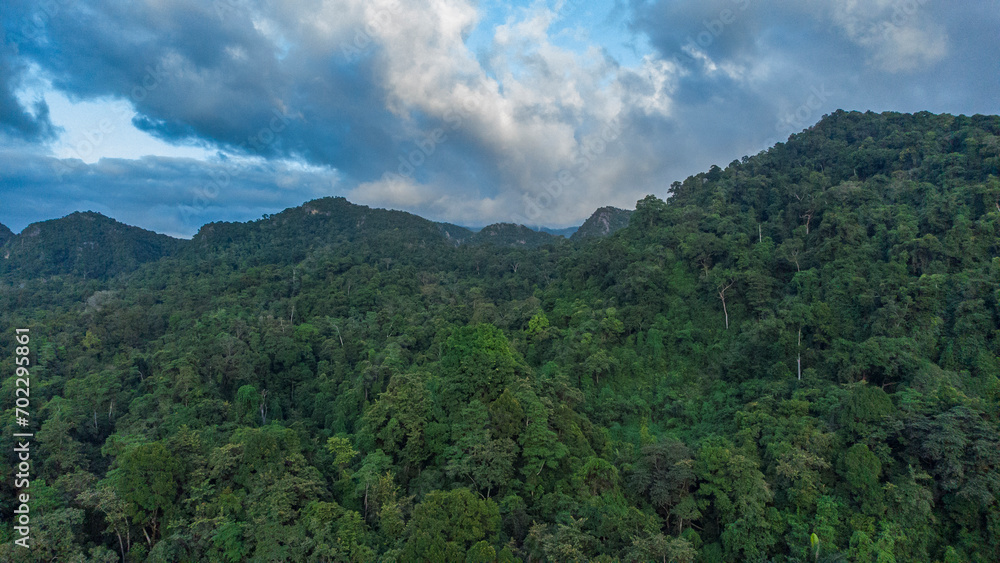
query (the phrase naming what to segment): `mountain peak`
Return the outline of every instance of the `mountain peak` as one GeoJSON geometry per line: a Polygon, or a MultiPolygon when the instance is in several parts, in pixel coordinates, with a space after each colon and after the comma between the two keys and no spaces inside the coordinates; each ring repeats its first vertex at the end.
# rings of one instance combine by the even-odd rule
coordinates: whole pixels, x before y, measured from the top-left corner
{"type": "Polygon", "coordinates": [[[628,226],[632,211],[608,206],[596,210],[572,236],[571,239],[576,240],[593,237],[601,237],[608,236],[621,229],[628,226]]]}
{"type": "Polygon", "coordinates": [[[29,277],[68,274],[81,275],[86,278],[104,278],[135,269],[142,263],[156,260],[174,253],[183,242],[168,236],[125,224],[96,212],[73,212],[65,217],[30,224],[18,235],[11,236],[6,242],[6,249],[0,262],[0,272],[14,272],[29,277]]]}

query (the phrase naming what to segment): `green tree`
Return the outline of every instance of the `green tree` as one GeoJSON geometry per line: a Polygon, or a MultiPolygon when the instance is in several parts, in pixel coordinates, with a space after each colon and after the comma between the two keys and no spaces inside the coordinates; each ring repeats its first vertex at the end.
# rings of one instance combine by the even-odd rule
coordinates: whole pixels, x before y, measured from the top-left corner
{"type": "Polygon", "coordinates": [[[468,560],[481,560],[498,541],[500,520],[499,509],[493,501],[480,499],[467,489],[456,489],[451,491],[435,491],[428,494],[414,509],[412,518],[406,528],[406,538],[401,559],[407,561],[447,562],[464,563],[468,560]]]}
{"type": "Polygon", "coordinates": [[[184,477],[179,460],[168,450],[162,442],[153,442],[138,445],[128,449],[119,457],[117,466],[109,475],[109,480],[115,490],[115,494],[125,502],[125,515],[134,524],[141,528],[148,545],[152,546],[159,538],[162,532],[162,524],[170,519],[177,507],[177,500],[180,493],[180,485],[184,477]]]}

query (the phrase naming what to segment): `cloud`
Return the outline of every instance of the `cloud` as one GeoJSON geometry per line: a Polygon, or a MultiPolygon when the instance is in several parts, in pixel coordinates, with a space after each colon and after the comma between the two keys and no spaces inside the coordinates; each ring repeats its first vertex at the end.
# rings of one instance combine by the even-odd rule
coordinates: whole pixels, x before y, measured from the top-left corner
{"type": "Polygon", "coordinates": [[[701,145],[698,154],[711,154],[722,165],[725,153],[737,158],[742,150],[754,152],[808,126],[835,109],[993,113],[1000,111],[994,92],[1000,87],[997,53],[1000,38],[988,29],[1000,26],[1000,15],[989,2],[948,4],[926,0],[876,0],[868,3],[855,0],[777,0],[765,3],[748,0],[676,1],[632,0],[631,30],[648,38],[658,57],[675,62],[684,71],[673,95],[677,130],[694,131],[693,140],[701,145]]]}
{"type": "Polygon", "coordinates": [[[433,204],[441,199],[442,195],[436,190],[424,184],[419,184],[411,178],[400,176],[391,176],[382,180],[363,183],[348,193],[345,197],[355,203],[382,206],[387,206],[392,208],[407,209],[423,208],[433,204]]]}
{"type": "MultiPolygon", "coordinates": [[[[589,145],[609,121],[628,121],[633,112],[649,119],[667,119],[671,111],[670,94],[676,70],[669,62],[646,58],[639,68],[622,68],[597,45],[580,53],[555,46],[547,37],[556,13],[540,6],[523,10],[497,28],[487,60],[482,62],[465,46],[465,39],[481,17],[472,1],[436,0],[427,5],[386,0],[378,2],[302,0],[277,4],[234,0],[207,3],[184,0],[154,2],[68,4],[46,23],[43,37],[23,41],[22,52],[43,67],[54,87],[80,99],[107,97],[128,100],[137,111],[133,125],[168,141],[207,141],[229,152],[299,160],[336,169],[360,190],[399,196],[390,183],[377,188],[386,173],[395,172],[432,131],[444,130],[447,138],[415,168],[413,182],[435,187],[438,217],[473,222],[508,219],[525,211],[524,196],[537,198],[560,173],[591,157],[589,145]],[[470,207],[467,201],[484,201],[474,217],[461,217],[470,207]]],[[[595,184],[606,172],[578,177],[574,185],[577,202],[553,202],[548,219],[560,222],[578,221],[605,198],[608,187],[595,184]]],[[[646,188],[632,184],[617,187],[634,202],[646,188]]],[[[13,18],[31,11],[30,3],[13,2],[13,18]]]]}
{"type": "MultiPolygon", "coordinates": [[[[506,219],[559,222],[556,211],[575,220],[590,214],[596,201],[608,198],[610,189],[626,194],[630,206],[650,186],[632,183],[625,186],[609,171],[635,169],[608,164],[597,174],[597,157],[608,152],[607,143],[646,143],[648,139],[622,135],[620,130],[603,141],[609,127],[619,129],[636,115],[648,120],[669,119],[671,111],[670,95],[678,70],[670,62],[645,58],[639,68],[623,68],[597,47],[579,53],[555,45],[549,38],[556,12],[540,7],[528,9],[498,26],[482,64],[465,48],[463,38],[476,23],[476,14],[465,2],[438,2],[434,11],[403,8],[399,19],[407,24],[386,29],[377,35],[383,47],[379,55],[382,82],[387,90],[389,105],[401,119],[442,129],[452,138],[441,147],[446,153],[456,153],[476,164],[478,195],[484,203],[468,220],[480,222],[489,220],[485,214],[506,209],[506,219]]],[[[428,176],[439,185],[446,185],[454,167],[429,167],[428,176]]],[[[452,203],[464,201],[476,187],[469,186],[462,192],[435,201],[452,203]]],[[[613,149],[618,158],[627,158],[631,152],[613,149]]],[[[477,206],[459,205],[465,214],[477,206]]]]}
{"type": "Polygon", "coordinates": [[[925,9],[931,0],[878,0],[862,3],[852,0],[841,0],[832,4],[832,20],[844,31],[849,39],[867,50],[869,62],[879,69],[891,73],[911,71],[920,67],[937,63],[944,59],[949,49],[948,31],[931,19],[930,10],[925,9]]]}
{"type": "Polygon", "coordinates": [[[0,24],[0,143],[6,137],[11,140],[32,141],[48,140],[58,132],[49,119],[49,109],[44,100],[37,99],[27,104],[23,103],[19,96],[24,82],[30,78],[28,66],[25,62],[19,59],[17,44],[4,42],[4,26],[0,24]]]}
{"type": "MultiPolygon", "coordinates": [[[[587,10],[605,10],[610,23],[589,37],[565,25],[567,15],[584,5],[533,3],[501,10],[470,0],[285,0],[52,1],[42,18],[34,1],[9,0],[0,19],[11,33],[0,57],[0,90],[1,128],[22,141],[3,156],[24,150],[43,163],[54,130],[44,107],[25,100],[23,82],[36,75],[72,101],[118,100],[136,111],[131,124],[165,141],[219,151],[231,161],[255,162],[246,174],[248,205],[226,197],[162,228],[190,234],[196,220],[244,214],[267,205],[299,204],[295,197],[334,189],[359,202],[403,208],[439,220],[475,225],[508,220],[557,226],[579,223],[597,207],[610,204],[628,207],[649,192],[664,196],[671,181],[766,148],[838,108],[966,113],[1000,111],[995,94],[1000,85],[998,14],[988,1],[949,5],[927,0],[826,1],[636,0],[587,5],[587,10]],[[592,41],[597,34],[612,42],[649,47],[625,64],[610,53],[622,51],[592,41]],[[616,18],[626,18],[628,31],[607,39],[616,18]]],[[[176,206],[224,160],[151,159],[115,163],[107,158],[72,176],[80,192],[46,188],[67,202],[99,201],[110,208],[128,209],[139,196],[125,191],[126,182],[153,183],[176,206]],[[105,173],[121,192],[88,192],[105,173]]],[[[44,174],[24,179],[5,169],[0,174],[0,191],[20,190],[24,181],[44,182],[44,174]]]]}

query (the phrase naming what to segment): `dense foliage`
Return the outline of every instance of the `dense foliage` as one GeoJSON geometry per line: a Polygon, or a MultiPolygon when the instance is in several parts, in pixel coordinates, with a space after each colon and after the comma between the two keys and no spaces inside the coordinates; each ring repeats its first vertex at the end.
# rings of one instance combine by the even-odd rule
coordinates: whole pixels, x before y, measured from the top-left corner
{"type": "MultiPolygon", "coordinates": [[[[931,562],[1000,562],[1000,117],[837,113],[768,151],[675,183],[666,201],[650,196],[639,202],[628,226],[607,237],[529,247],[459,244],[470,235],[412,216],[323,199],[249,224],[208,224],[194,239],[159,259],[100,280],[72,269],[58,275],[24,266],[7,271],[0,292],[0,345],[12,351],[14,327],[31,328],[36,429],[32,551],[13,547],[8,519],[0,530],[0,559],[7,561],[395,561],[931,562]]],[[[3,355],[1,474],[13,473],[13,359],[3,355]]],[[[0,513],[12,514],[14,493],[9,478],[0,482],[0,513]]]]}
{"type": "Polygon", "coordinates": [[[32,224],[15,238],[6,226],[0,226],[0,244],[5,245],[0,264],[0,274],[9,274],[12,279],[34,278],[67,273],[84,278],[106,278],[134,270],[143,263],[154,261],[180,250],[183,241],[120,223],[97,213],[89,212],[76,212],[64,218],[32,224]]]}

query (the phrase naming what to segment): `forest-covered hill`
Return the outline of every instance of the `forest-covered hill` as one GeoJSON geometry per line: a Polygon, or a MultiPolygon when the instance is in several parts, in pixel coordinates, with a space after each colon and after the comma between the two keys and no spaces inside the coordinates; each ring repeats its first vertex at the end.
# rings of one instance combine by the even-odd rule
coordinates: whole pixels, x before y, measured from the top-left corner
{"type": "MultiPolygon", "coordinates": [[[[106,264],[104,278],[94,269],[5,266],[0,287],[0,337],[3,409],[0,474],[14,474],[14,328],[31,328],[33,430],[32,551],[15,548],[9,519],[0,526],[0,559],[7,561],[383,561],[966,562],[1000,560],[1000,117],[838,112],[769,150],[699,174],[640,201],[625,227],[606,237],[514,245],[464,244],[472,231],[328,198],[249,223],[213,223],[178,248],[139,253],[140,233],[106,264]]],[[[31,255],[51,258],[97,236],[80,220],[59,237],[39,240],[31,255]]],[[[12,479],[0,481],[0,513],[14,513],[12,479]]]]}
{"type": "Polygon", "coordinates": [[[537,247],[559,240],[556,235],[508,223],[489,225],[476,232],[454,224],[433,222],[403,211],[380,209],[350,203],[342,197],[328,197],[307,202],[300,206],[250,222],[216,222],[204,225],[191,240],[177,239],[129,226],[96,212],[77,212],[65,217],[31,224],[18,235],[0,224],[0,275],[12,281],[66,274],[102,279],[134,271],[142,264],[169,256],[184,258],[219,252],[243,256],[255,264],[284,264],[298,262],[317,248],[350,244],[362,250],[370,246],[383,247],[391,254],[406,255],[414,248],[467,245],[537,247]]]}
{"type": "Polygon", "coordinates": [[[167,236],[124,224],[95,212],[77,212],[63,218],[31,224],[16,236],[5,227],[0,230],[0,244],[2,251],[0,258],[0,274],[23,279],[36,278],[57,274],[71,274],[84,278],[106,278],[134,270],[141,264],[159,259],[175,252],[181,247],[182,241],[167,236]]]}

